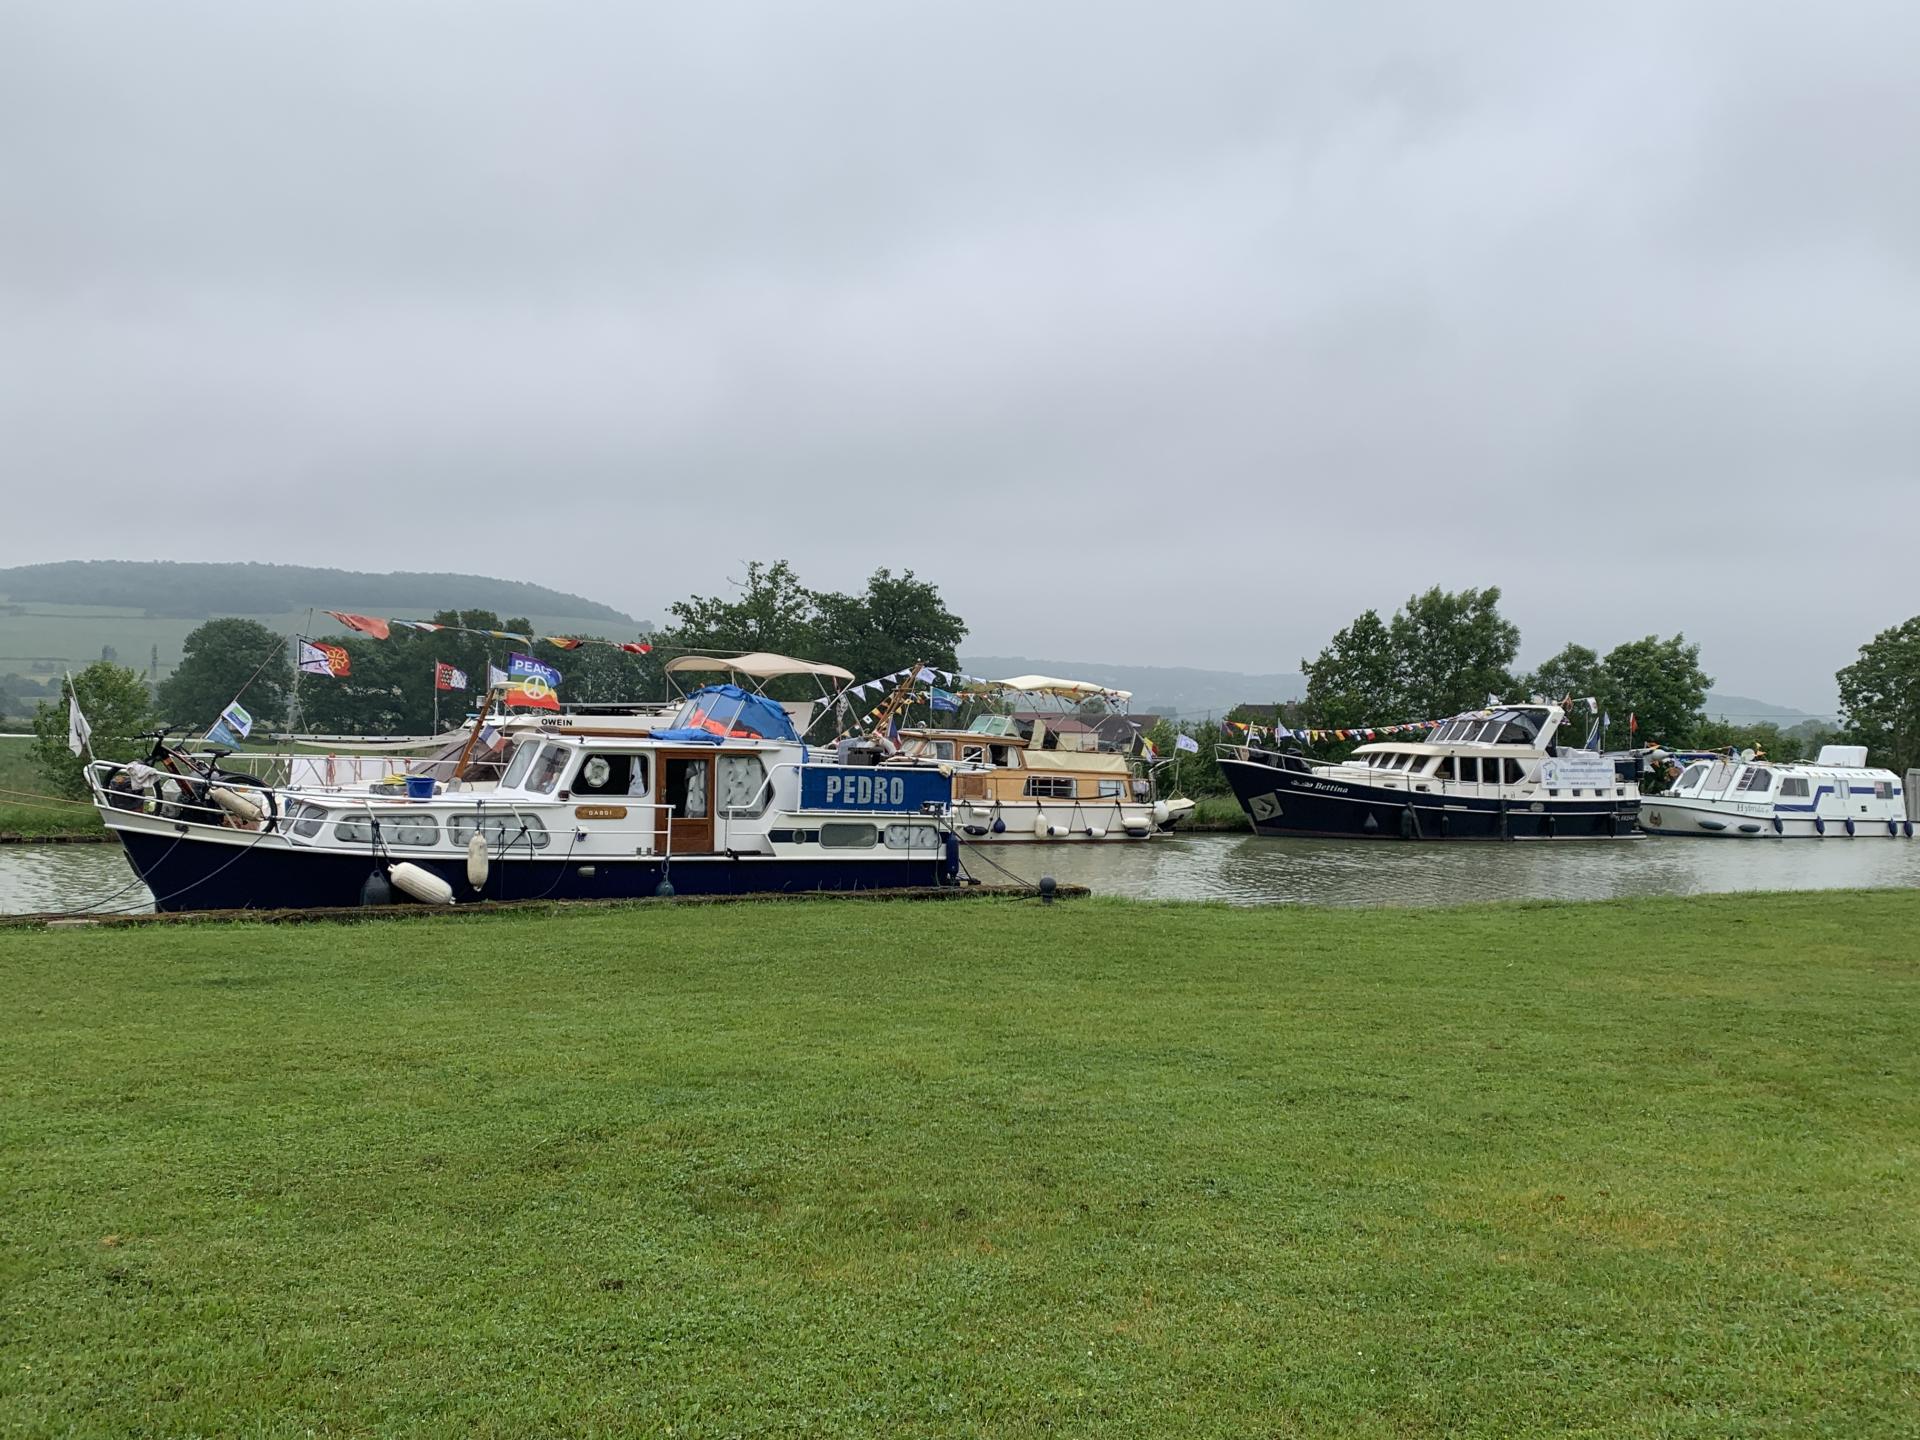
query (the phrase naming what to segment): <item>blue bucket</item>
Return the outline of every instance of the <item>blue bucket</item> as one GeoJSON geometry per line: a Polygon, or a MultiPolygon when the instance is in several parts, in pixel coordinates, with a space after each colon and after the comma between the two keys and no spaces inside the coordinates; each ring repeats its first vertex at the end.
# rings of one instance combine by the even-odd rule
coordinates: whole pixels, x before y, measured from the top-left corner
{"type": "Polygon", "coordinates": [[[435,793],[435,781],[433,777],[410,775],[406,779],[407,794],[410,799],[431,799],[435,793]]]}

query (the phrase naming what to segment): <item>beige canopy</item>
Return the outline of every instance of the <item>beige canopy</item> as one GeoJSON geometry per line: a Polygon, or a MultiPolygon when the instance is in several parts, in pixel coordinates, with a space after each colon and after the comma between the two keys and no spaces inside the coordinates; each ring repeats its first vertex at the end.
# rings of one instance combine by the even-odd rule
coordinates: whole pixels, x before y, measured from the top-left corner
{"type": "Polygon", "coordinates": [[[1131,693],[1087,682],[1036,675],[1024,675],[995,682],[1008,690],[1030,693],[1043,693],[1075,698],[1104,697],[1121,700],[1131,700],[1131,693]]]}
{"type": "Polygon", "coordinates": [[[761,680],[794,674],[812,675],[851,683],[854,678],[851,672],[839,666],[805,661],[766,652],[752,652],[735,656],[684,655],[668,661],[664,669],[670,674],[689,672],[718,672],[738,674],[761,680]]]}

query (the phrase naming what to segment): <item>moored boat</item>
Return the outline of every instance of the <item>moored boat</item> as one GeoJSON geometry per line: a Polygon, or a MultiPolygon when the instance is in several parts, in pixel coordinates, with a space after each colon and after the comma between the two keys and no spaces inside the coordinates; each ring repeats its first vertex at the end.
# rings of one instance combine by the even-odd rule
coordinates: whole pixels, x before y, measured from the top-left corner
{"type": "Polygon", "coordinates": [[[457,765],[450,779],[411,776],[408,795],[369,789],[249,785],[244,776],[174,767],[176,756],[160,749],[142,766],[96,761],[87,768],[96,804],[161,910],[351,906],[396,893],[434,903],[530,899],[637,898],[657,895],[849,890],[937,885],[958,877],[958,846],[948,830],[951,779],[936,769],[881,772],[872,766],[842,765],[808,750],[782,707],[735,685],[695,690],[664,729],[574,726],[521,733],[497,781],[469,789],[457,765]]]}
{"type": "Polygon", "coordinates": [[[1913,838],[1920,815],[1920,772],[1909,772],[1904,783],[1890,770],[1868,766],[1865,746],[1827,745],[1812,762],[1771,762],[1750,752],[1693,759],[1668,789],[1646,800],[1641,815],[1642,828],[1655,835],[1763,839],[1806,838],[1913,838]]]}
{"type": "Polygon", "coordinates": [[[1557,840],[1619,838],[1633,835],[1640,799],[1637,783],[1621,774],[1621,761],[1594,750],[1561,748],[1556,740],[1567,714],[1555,703],[1498,706],[1454,717],[1412,739],[1362,743],[1344,760],[1326,762],[1304,753],[1245,745],[1220,747],[1216,759],[1256,831],[1264,835],[1423,840],[1557,840]]]}

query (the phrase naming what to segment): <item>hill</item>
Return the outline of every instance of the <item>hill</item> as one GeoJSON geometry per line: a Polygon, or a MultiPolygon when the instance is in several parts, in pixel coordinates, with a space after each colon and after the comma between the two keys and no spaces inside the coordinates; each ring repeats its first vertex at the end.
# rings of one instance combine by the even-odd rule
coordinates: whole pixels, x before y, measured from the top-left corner
{"type": "MultiPolygon", "coordinates": [[[[960,665],[970,673],[998,678],[1021,673],[1041,673],[1093,682],[1131,691],[1133,711],[1196,718],[1223,715],[1239,704],[1268,704],[1302,698],[1305,692],[1305,678],[1297,673],[1258,674],[1173,667],[1158,667],[1022,657],[962,655],[960,665]]],[[[1747,697],[1709,693],[1704,706],[1709,717],[1734,722],[1767,721],[1788,729],[1811,718],[1806,712],[1747,697]]]]}
{"type": "Polygon", "coordinates": [[[1253,674],[1182,667],[1165,667],[1023,657],[961,655],[960,666],[970,673],[997,679],[1030,672],[1082,680],[1132,692],[1133,711],[1196,718],[1224,714],[1235,706],[1248,703],[1267,704],[1301,698],[1305,692],[1305,679],[1297,673],[1253,674]]]}
{"type": "Polygon", "coordinates": [[[340,628],[317,611],[328,608],[387,616],[423,617],[445,608],[491,610],[502,616],[524,616],[542,633],[605,635],[626,640],[647,627],[607,605],[538,585],[465,574],[380,574],[280,565],[101,561],[56,563],[0,570],[0,711],[30,712],[35,688],[100,658],[111,658],[160,680],[179,662],[185,637],[206,618],[229,614],[254,619],[279,633],[337,634],[340,628]]]}
{"type": "Polygon", "coordinates": [[[150,616],[201,620],[217,615],[266,615],[325,608],[374,613],[429,614],[440,608],[486,608],[502,615],[562,615],[585,618],[632,629],[634,619],[604,604],[529,583],[461,573],[373,573],[277,564],[108,560],[67,561],[0,569],[0,594],[13,604],[38,603],[134,610],[150,616]]]}

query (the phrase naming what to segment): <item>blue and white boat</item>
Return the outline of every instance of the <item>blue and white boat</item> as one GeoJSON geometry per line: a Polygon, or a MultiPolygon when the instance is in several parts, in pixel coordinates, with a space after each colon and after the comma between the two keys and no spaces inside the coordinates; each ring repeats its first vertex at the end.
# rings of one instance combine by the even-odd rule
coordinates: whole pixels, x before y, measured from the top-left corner
{"type": "Polygon", "coordinates": [[[693,691],[664,728],[640,730],[573,723],[520,732],[498,781],[468,782],[456,764],[449,776],[414,775],[405,789],[267,786],[158,748],[146,764],[94,763],[87,768],[97,805],[161,910],[354,906],[398,897],[442,904],[508,900],[641,898],[662,894],[729,894],[935,886],[959,878],[958,844],[950,829],[951,777],[935,769],[880,769],[804,744],[785,708],[760,695],[727,683],[693,691]]]}
{"type": "Polygon", "coordinates": [[[1761,839],[1778,838],[1912,838],[1920,815],[1920,772],[1909,772],[1905,783],[1891,771],[1868,766],[1865,746],[1829,745],[1811,763],[1769,761],[1752,753],[1694,758],[1665,792],[1647,798],[1641,813],[1641,828],[1654,835],[1761,839]]]}

